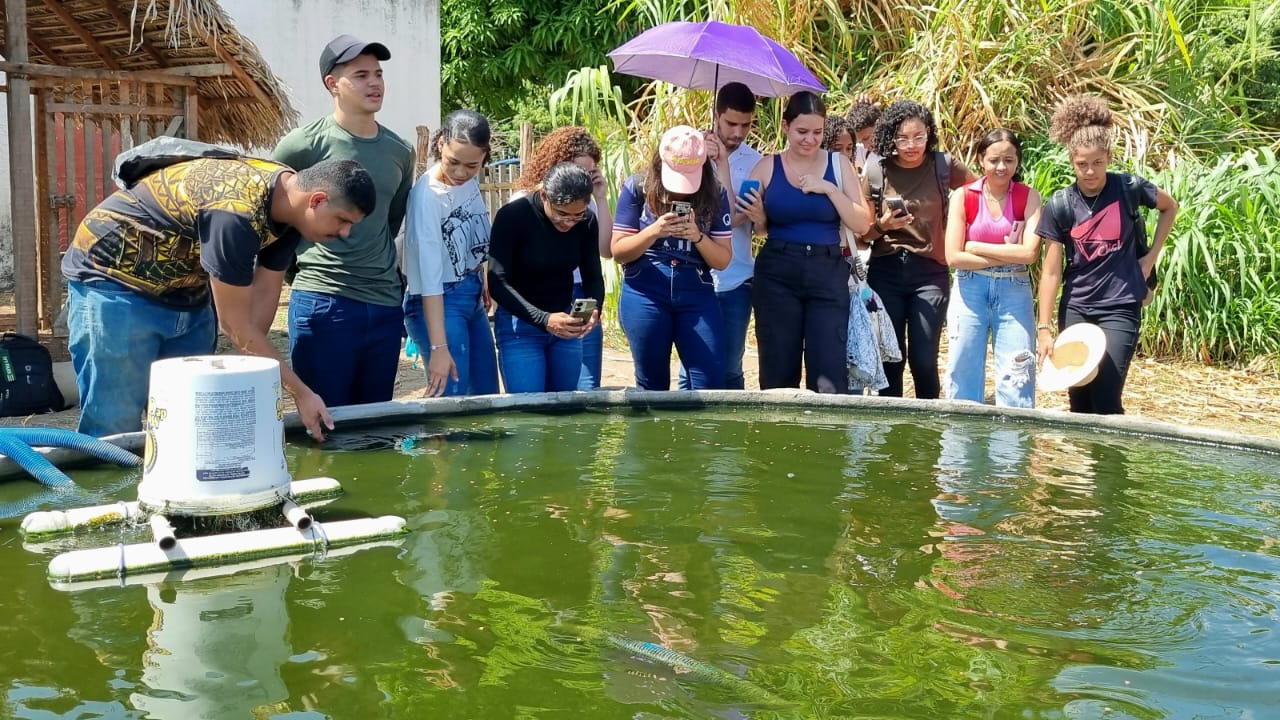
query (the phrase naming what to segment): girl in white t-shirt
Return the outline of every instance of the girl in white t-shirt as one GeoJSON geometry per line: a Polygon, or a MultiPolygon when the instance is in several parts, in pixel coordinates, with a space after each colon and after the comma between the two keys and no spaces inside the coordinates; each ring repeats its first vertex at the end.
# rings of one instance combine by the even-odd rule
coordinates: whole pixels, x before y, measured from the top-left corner
{"type": "Polygon", "coordinates": [[[490,155],[490,129],[486,117],[472,110],[457,110],[450,114],[431,140],[431,156],[436,162],[414,185],[409,197],[403,263],[408,286],[404,304],[405,324],[410,338],[418,345],[426,364],[427,396],[496,394],[499,390],[496,354],[487,312],[491,302],[485,284],[484,264],[488,256],[490,220],[476,179],[490,155]]]}

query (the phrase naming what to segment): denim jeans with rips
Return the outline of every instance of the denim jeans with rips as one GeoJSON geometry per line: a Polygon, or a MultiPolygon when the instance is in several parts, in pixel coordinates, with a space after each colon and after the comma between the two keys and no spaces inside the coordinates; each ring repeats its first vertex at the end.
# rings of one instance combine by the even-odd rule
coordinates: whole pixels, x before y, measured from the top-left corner
{"type": "Polygon", "coordinates": [[[1030,279],[1025,265],[987,267],[983,272],[960,269],[955,274],[947,315],[948,340],[947,395],[949,399],[984,402],[987,347],[989,336],[995,367],[995,398],[997,406],[1027,408],[1034,407],[1035,323],[1030,279]]]}
{"type": "Polygon", "coordinates": [[[80,394],[81,414],[77,430],[87,435],[102,436],[140,430],[148,400],[150,363],[165,358],[212,354],[216,339],[214,314],[211,305],[189,310],[178,310],[161,305],[118,283],[101,280],[88,282],[72,281],[68,282],[68,344],[80,394]]]}
{"type": "MultiPolygon", "coordinates": [[[[457,282],[445,283],[444,296],[444,317],[449,351],[457,367],[458,380],[448,379],[444,395],[451,396],[495,394],[499,392],[498,370],[494,339],[483,303],[483,281],[480,272],[467,275],[457,282]]],[[[408,334],[419,348],[425,373],[430,357],[430,344],[421,295],[407,295],[404,302],[404,324],[408,334]]]]}

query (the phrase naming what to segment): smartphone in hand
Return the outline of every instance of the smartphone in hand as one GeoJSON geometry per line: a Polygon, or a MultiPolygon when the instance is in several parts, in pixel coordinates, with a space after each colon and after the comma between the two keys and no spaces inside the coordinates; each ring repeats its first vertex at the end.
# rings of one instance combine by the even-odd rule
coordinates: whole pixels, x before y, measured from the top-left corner
{"type": "Polygon", "coordinates": [[[597,301],[593,298],[578,298],[573,301],[570,313],[571,316],[584,322],[589,321],[597,306],[597,301]]]}
{"type": "Polygon", "coordinates": [[[1013,221],[1010,232],[1005,238],[1006,244],[1021,244],[1022,242],[1026,224],[1024,220],[1013,221]]]}
{"type": "Polygon", "coordinates": [[[671,207],[671,212],[680,217],[685,217],[691,214],[692,210],[692,206],[691,203],[683,201],[673,201],[671,207]]]}
{"type": "Polygon", "coordinates": [[[758,193],[761,191],[761,182],[756,179],[747,179],[742,182],[739,191],[739,197],[751,203],[752,198],[749,193],[753,190],[758,193]]]}
{"type": "Polygon", "coordinates": [[[884,199],[885,205],[891,210],[893,215],[904,215],[908,214],[907,208],[904,199],[900,196],[889,196],[884,199]]]}

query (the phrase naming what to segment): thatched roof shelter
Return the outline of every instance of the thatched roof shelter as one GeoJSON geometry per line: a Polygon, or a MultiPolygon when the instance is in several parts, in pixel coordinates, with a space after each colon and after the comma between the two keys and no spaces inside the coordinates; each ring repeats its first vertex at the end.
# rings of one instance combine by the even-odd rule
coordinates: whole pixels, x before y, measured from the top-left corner
{"type": "MultiPolygon", "coordinates": [[[[296,123],[298,116],[279,81],[253,44],[236,31],[227,15],[214,0],[26,0],[29,63],[44,65],[119,71],[180,71],[197,79],[200,140],[270,147],[296,123]]],[[[4,18],[0,15],[0,42],[4,36],[4,18]]],[[[10,56],[2,47],[0,53],[10,56]]]]}

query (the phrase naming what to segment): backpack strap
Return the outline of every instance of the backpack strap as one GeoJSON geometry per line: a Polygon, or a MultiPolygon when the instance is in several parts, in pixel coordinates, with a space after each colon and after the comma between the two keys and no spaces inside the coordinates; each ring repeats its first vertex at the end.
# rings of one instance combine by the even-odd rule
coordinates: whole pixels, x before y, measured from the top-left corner
{"type": "Polygon", "coordinates": [[[981,198],[981,184],[982,180],[981,178],[964,187],[964,199],[966,218],[966,226],[972,226],[978,217],[981,198]]]}
{"type": "Polygon", "coordinates": [[[1020,182],[1014,181],[1011,185],[1011,191],[1013,194],[1013,206],[1014,220],[1026,221],[1026,209],[1029,201],[1030,187],[1020,182]]]}
{"type": "Polygon", "coordinates": [[[1149,247],[1146,229],[1146,221],[1142,212],[1141,197],[1141,190],[1142,178],[1132,174],[1123,174],[1123,195],[1134,229],[1138,257],[1144,257],[1149,251],[1149,247]]]}
{"type": "Polygon", "coordinates": [[[882,202],[884,195],[884,158],[874,153],[869,155],[864,164],[864,171],[869,187],[869,194],[877,219],[882,212],[882,202]]]}
{"type": "Polygon", "coordinates": [[[954,159],[949,153],[934,150],[934,163],[935,175],[941,200],[942,218],[945,224],[949,210],[949,196],[951,189],[950,181],[951,169],[954,159]]]}

